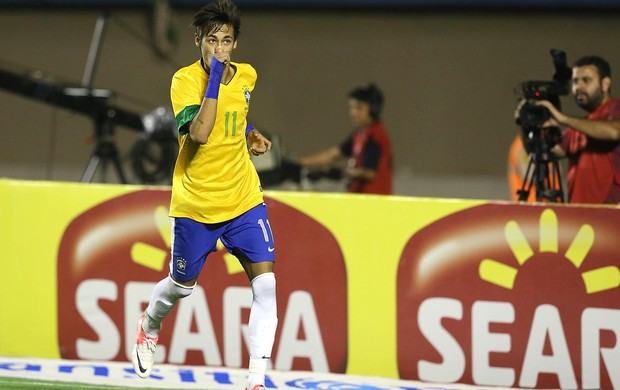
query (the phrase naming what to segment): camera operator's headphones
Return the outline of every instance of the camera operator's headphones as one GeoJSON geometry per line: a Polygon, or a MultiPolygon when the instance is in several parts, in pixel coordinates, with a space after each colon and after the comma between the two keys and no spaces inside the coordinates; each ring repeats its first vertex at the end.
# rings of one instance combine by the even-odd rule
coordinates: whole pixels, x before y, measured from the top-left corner
{"type": "Polygon", "coordinates": [[[368,89],[369,89],[370,100],[369,103],[369,112],[374,120],[379,120],[380,116],[383,106],[383,97],[381,93],[374,85],[370,85],[368,89]]]}
{"type": "Polygon", "coordinates": [[[354,89],[349,95],[351,98],[368,103],[369,107],[369,113],[373,120],[378,121],[383,107],[383,95],[381,91],[373,84],[369,84],[368,86],[354,89]]]}

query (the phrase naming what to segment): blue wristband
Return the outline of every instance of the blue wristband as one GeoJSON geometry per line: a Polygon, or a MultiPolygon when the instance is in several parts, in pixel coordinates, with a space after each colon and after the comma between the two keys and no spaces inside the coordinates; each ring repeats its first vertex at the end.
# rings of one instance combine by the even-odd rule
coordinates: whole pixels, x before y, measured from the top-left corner
{"type": "Polygon", "coordinates": [[[224,64],[215,58],[212,59],[212,60],[208,82],[204,97],[207,98],[216,99],[218,98],[219,90],[224,68],[224,64]]]}
{"type": "Polygon", "coordinates": [[[247,138],[249,134],[253,129],[254,131],[254,128],[248,121],[247,123],[245,133],[246,138],[247,138]]]}

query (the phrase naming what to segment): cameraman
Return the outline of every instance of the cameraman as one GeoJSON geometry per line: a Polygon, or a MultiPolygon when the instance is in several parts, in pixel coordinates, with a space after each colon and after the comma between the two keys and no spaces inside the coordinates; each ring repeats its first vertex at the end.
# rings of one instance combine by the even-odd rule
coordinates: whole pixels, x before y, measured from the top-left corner
{"type": "Polygon", "coordinates": [[[353,89],[349,94],[348,105],[350,118],[354,128],[353,132],[339,145],[308,155],[299,158],[297,164],[302,167],[318,167],[331,165],[344,157],[348,158],[347,168],[344,173],[349,178],[348,192],[353,193],[378,194],[392,194],[393,188],[392,155],[390,137],[380,118],[383,105],[383,95],[380,89],[373,84],[353,89]]]}
{"type": "Polygon", "coordinates": [[[567,116],[561,112],[547,100],[538,101],[536,104],[547,108],[552,116],[544,125],[568,128],[563,134],[561,143],[553,147],[553,152],[560,157],[568,157],[569,164],[567,180],[569,203],[603,203],[616,204],[620,203],[620,99],[610,97],[611,73],[609,63],[599,56],[586,56],[577,60],[572,69],[572,93],[578,106],[587,111],[588,115],[584,119],[567,116]]]}

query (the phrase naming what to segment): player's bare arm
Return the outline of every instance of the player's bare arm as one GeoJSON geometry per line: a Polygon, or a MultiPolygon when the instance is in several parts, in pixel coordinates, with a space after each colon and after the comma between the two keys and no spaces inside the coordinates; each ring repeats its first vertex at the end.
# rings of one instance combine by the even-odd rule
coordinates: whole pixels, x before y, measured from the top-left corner
{"type": "Polygon", "coordinates": [[[192,140],[197,143],[201,144],[205,144],[214,126],[218,103],[216,99],[210,99],[204,98],[201,106],[196,116],[190,126],[189,133],[192,140]]]}
{"type": "MultiPolygon", "coordinates": [[[[221,82],[228,83],[234,74],[234,70],[231,66],[230,55],[230,49],[224,50],[233,45],[232,37],[229,37],[225,32],[221,31],[205,37],[202,42],[196,42],[200,47],[203,54],[203,59],[209,63],[209,69],[210,83],[215,81],[219,84],[221,82]],[[218,36],[224,34],[223,37],[218,36]]],[[[189,134],[193,141],[201,144],[205,144],[214,127],[216,116],[218,102],[217,97],[217,92],[211,96],[205,95],[200,108],[196,116],[190,125],[189,134]]]]}

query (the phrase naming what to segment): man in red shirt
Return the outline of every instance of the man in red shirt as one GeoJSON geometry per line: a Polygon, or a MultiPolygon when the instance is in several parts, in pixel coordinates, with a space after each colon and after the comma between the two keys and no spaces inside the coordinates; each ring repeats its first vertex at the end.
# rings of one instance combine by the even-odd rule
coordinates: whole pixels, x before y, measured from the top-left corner
{"type": "Polygon", "coordinates": [[[371,85],[354,89],[349,95],[349,114],[355,129],[339,146],[334,146],[326,150],[302,157],[296,162],[303,167],[328,166],[343,157],[348,157],[348,162],[345,174],[350,180],[347,192],[356,193],[392,194],[393,188],[392,153],[389,135],[387,131],[380,120],[380,115],[383,103],[383,97],[381,91],[375,86],[371,85]]]}
{"type": "Polygon", "coordinates": [[[567,179],[569,203],[605,203],[616,204],[620,203],[620,99],[610,97],[611,77],[610,66],[606,60],[596,56],[587,56],[576,60],[572,70],[572,93],[577,104],[589,113],[586,118],[577,118],[568,116],[560,112],[548,101],[540,101],[535,104],[545,106],[550,112],[552,117],[545,125],[569,128],[564,132],[562,142],[553,148],[553,152],[562,157],[569,157],[569,166],[567,179]]]}

